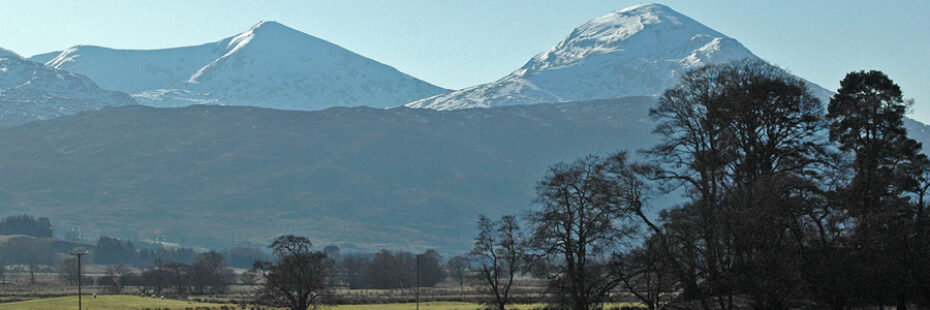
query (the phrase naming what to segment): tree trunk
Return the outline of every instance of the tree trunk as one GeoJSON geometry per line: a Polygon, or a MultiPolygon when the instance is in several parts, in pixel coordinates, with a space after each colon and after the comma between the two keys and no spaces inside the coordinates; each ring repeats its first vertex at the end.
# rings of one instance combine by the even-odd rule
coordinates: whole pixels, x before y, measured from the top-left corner
{"type": "Polygon", "coordinates": [[[898,299],[896,309],[897,310],[907,310],[907,299],[905,295],[903,294],[898,297],[898,299]]]}

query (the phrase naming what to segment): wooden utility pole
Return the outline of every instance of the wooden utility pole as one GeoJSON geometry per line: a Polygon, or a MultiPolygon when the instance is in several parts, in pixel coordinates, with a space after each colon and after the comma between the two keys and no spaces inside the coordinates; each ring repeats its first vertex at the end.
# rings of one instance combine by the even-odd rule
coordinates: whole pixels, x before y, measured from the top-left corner
{"type": "Polygon", "coordinates": [[[74,249],[70,254],[77,257],[78,268],[77,272],[78,282],[78,296],[79,306],[78,310],[82,310],[82,285],[81,262],[81,257],[88,254],[88,251],[81,249],[74,249]]]}
{"type": "Polygon", "coordinates": [[[415,255],[416,261],[415,263],[416,269],[416,310],[419,310],[420,301],[419,301],[420,273],[419,271],[420,267],[420,254],[415,255]]]}

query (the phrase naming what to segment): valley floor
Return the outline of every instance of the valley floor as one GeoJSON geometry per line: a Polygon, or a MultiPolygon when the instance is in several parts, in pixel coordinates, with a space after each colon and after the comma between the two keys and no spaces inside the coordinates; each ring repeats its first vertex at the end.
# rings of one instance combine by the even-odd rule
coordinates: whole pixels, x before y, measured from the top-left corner
{"type": "MultiPolygon", "coordinates": [[[[106,310],[125,310],[160,309],[170,310],[193,309],[241,309],[235,305],[193,302],[179,300],[163,299],[125,295],[101,295],[96,298],[86,297],[83,301],[83,309],[106,310]]],[[[37,299],[25,301],[8,303],[0,303],[0,310],[33,310],[56,309],[77,309],[77,296],[72,296],[64,297],[37,299]]],[[[329,306],[325,309],[340,310],[406,310],[417,309],[416,303],[394,303],[390,304],[368,304],[329,306]]],[[[476,310],[481,308],[479,304],[459,302],[426,302],[419,305],[419,310],[476,310]]],[[[524,310],[543,309],[543,304],[526,304],[513,306],[512,310],[524,310]]],[[[618,308],[625,305],[617,304],[610,306],[618,308]]]]}
{"type": "MultiPolygon", "coordinates": [[[[126,295],[101,295],[96,298],[89,296],[85,296],[82,301],[83,309],[115,310],[120,309],[196,309],[202,308],[211,309],[220,309],[223,305],[219,304],[191,302],[178,300],[150,298],[126,295]]],[[[78,300],[77,296],[38,299],[8,303],[0,303],[0,310],[41,310],[48,309],[78,309],[78,300]]]]}

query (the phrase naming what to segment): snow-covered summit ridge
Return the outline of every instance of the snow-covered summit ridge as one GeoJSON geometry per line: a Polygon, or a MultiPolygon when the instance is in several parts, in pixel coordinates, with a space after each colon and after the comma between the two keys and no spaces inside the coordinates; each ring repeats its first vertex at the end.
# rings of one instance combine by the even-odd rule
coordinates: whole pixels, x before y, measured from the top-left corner
{"type": "Polygon", "coordinates": [[[680,75],[688,70],[708,64],[720,63],[738,59],[758,58],[737,41],[703,25],[661,4],[641,4],[616,11],[593,19],[573,30],[568,37],[551,48],[535,56],[519,69],[497,81],[423,99],[407,104],[408,107],[444,110],[534,103],[591,100],[632,96],[655,96],[674,84],[680,75]]]}
{"type": "Polygon", "coordinates": [[[710,44],[719,46],[720,42],[728,37],[662,5],[656,4],[643,4],[612,12],[591,20],[577,28],[564,40],[549,50],[534,57],[522,68],[530,72],[569,66],[596,54],[622,53],[626,57],[636,56],[655,58],[659,59],[680,56],[682,52],[694,51],[710,44]]]}
{"type": "Polygon", "coordinates": [[[105,88],[129,92],[143,104],[158,106],[180,106],[194,104],[244,105],[297,110],[316,110],[334,106],[359,106],[390,107],[447,91],[417,79],[395,69],[342,48],[334,44],[272,21],[262,21],[244,32],[215,42],[196,46],[151,50],[119,50],[102,47],[78,46],[66,50],[47,62],[50,67],[85,74],[105,88]]]}
{"type": "Polygon", "coordinates": [[[10,126],[32,121],[48,119],[89,110],[95,110],[108,106],[130,105],[135,103],[131,97],[124,93],[103,90],[87,77],[77,74],[48,67],[42,64],[26,60],[15,56],[0,56],[0,126],[10,126]]]}

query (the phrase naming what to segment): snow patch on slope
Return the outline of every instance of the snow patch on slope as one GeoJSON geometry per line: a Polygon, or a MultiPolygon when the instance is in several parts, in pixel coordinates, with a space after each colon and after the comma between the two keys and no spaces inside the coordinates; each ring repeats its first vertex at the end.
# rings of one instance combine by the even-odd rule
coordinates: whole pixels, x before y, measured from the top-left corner
{"type": "Polygon", "coordinates": [[[104,107],[134,104],[134,100],[124,93],[103,90],[87,77],[69,72],[50,68],[42,64],[30,61],[17,57],[0,57],[0,126],[11,126],[37,120],[43,120],[90,110],[96,110],[104,107]]]}

